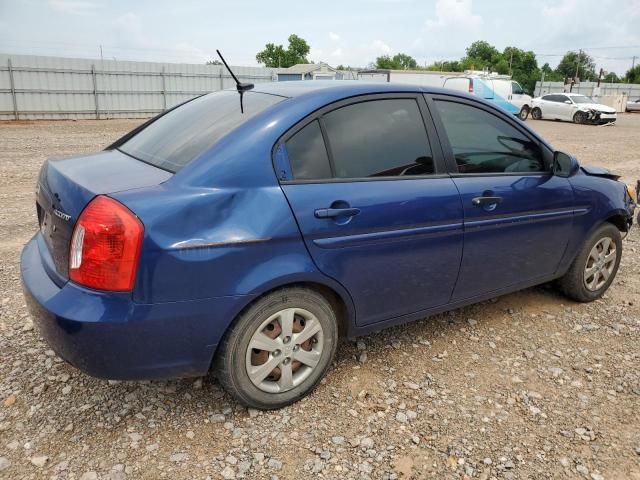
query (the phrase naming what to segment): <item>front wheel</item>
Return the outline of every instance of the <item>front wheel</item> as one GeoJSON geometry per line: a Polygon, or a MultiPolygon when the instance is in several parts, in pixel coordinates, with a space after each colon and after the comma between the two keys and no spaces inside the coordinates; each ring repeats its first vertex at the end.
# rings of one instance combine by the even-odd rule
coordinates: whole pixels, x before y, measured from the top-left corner
{"type": "Polygon", "coordinates": [[[590,302],[599,298],[607,291],[615,277],[620,263],[622,251],[622,238],[619,229],[610,223],[605,223],[594,232],[585,243],[567,272],[559,281],[559,285],[565,294],[572,299],[581,302],[590,302]]]}
{"type": "Polygon", "coordinates": [[[542,113],[540,108],[538,107],[534,107],[531,112],[532,118],[532,119],[537,120],[541,120],[542,118],[542,113]]]}
{"type": "Polygon", "coordinates": [[[523,121],[524,121],[528,118],[530,110],[528,106],[524,105],[526,106],[523,106],[518,115],[519,118],[523,121]]]}
{"type": "Polygon", "coordinates": [[[580,111],[579,111],[575,113],[573,119],[574,123],[581,124],[582,124],[586,123],[587,117],[585,113],[580,111]]]}
{"type": "Polygon", "coordinates": [[[330,303],[320,294],[310,289],[294,287],[275,291],[261,298],[240,316],[225,336],[219,348],[215,364],[217,376],[224,389],[244,405],[261,409],[275,409],[291,404],[308,394],[322,378],[332,362],[337,347],[338,331],[336,315],[330,303]]]}

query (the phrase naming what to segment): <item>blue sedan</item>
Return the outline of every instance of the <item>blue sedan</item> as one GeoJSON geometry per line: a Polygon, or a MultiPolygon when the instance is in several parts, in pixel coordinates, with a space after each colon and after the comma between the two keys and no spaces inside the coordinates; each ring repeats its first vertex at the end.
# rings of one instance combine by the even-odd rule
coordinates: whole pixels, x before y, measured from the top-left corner
{"type": "Polygon", "coordinates": [[[244,86],[195,98],[143,124],[98,154],[45,161],[36,186],[36,206],[40,228],[22,251],[21,268],[24,293],[41,334],[62,358],[92,376],[115,379],[148,379],[204,375],[212,369],[225,389],[245,405],[274,409],[291,403],[309,393],[330,367],[340,336],[349,338],[553,280],[567,296],[582,303],[599,298],[611,285],[621,260],[622,238],[632,224],[634,202],[626,186],[607,170],[580,166],[573,156],[557,151],[514,116],[476,97],[454,91],[406,85],[308,81],[244,86]]]}

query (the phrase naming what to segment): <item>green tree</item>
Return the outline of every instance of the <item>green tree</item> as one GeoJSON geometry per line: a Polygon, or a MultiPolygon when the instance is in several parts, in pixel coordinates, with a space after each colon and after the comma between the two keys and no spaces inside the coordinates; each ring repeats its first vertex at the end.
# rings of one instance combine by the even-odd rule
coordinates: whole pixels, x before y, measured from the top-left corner
{"type": "Polygon", "coordinates": [[[431,71],[454,72],[462,72],[463,70],[461,63],[458,61],[438,61],[426,66],[425,70],[431,71]]]}
{"type": "Polygon", "coordinates": [[[577,52],[573,51],[569,51],[564,56],[556,68],[556,73],[560,74],[562,79],[567,78],[573,78],[577,76],[581,81],[592,81],[597,80],[597,75],[595,69],[595,63],[592,57],[582,51],[577,52]]]}
{"type": "Polygon", "coordinates": [[[223,65],[221,61],[214,59],[206,62],[206,65],[223,65]]]}
{"type": "Polygon", "coordinates": [[[406,54],[402,53],[397,53],[392,57],[388,55],[384,55],[376,58],[375,67],[379,69],[389,69],[400,70],[417,69],[417,64],[416,60],[412,57],[406,54]]]}
{"type": "Polygon", "coordinates": [[[628,70],[626,73],[624,78],[627,83],[640,83],[640,65],[638,65],[633,68],[628,70]]]}
{"type": "Polygon", "coordinates": [[[264,49],[256,55],[256,60],[268,67],[272,68],[281,67],[285,68],[302,63],[310,63],[306,58],[310,50],[308,43],[299,36],[293,34],[288,37],[289,46],[286,50],[283,45],[276,45],[272,43],[267,43],[264,49]]]}
{"type": "Polygon", "coordinates": [[[621,81],[620,77],[614,72],[609,72],[603,77],[602,81],[606,82],[607,83],[616,83],[621,81]]]}

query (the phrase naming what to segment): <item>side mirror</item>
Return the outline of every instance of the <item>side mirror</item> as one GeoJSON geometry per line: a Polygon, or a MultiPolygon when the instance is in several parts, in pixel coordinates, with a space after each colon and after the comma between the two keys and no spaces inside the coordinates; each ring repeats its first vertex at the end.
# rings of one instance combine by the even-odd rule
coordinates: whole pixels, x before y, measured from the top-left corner
{"type": "Polygon", "coordinates": [[[572,156],[566,153],[559,151],[555,151],[553,159],[553,174],[562,177],[569,177],[576,173],[579,168],[579,164],[577,160],[572,156]]]}
{"type": "Polygon", "coordinates": [[[569,100],[565,100],[564,103],[570,105],[573,103],[569,100]]]}

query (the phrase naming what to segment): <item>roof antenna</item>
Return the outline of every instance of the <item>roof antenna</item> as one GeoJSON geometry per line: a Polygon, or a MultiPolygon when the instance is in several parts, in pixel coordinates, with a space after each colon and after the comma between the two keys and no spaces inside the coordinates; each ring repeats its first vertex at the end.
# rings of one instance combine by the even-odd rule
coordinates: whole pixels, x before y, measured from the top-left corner
{"type": "Polygon", "coordinates": [[[254,88],[254,84],[250,83],[243,83],[239,81],[230,68],[222,55],[218,49],[215,50],[226,68],[236,83],[237,90],[240,95],[240,101],[241,113],[244,113],[243,108],[243,93],[254,88]]]}

